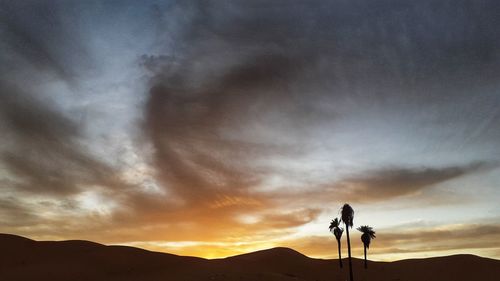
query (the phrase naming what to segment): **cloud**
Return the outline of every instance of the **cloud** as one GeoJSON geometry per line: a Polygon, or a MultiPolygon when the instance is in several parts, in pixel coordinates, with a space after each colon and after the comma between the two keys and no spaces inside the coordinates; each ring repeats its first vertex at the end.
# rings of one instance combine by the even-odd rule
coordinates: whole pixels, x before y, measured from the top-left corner
{"type": "Polygon", "coordinates": [[[437,168],[389,168],[377,170],[367,171],[357,175],[343,179],[335,187],[335,192],[349,201],[374,201],[387,200],[398,197],[417,194],[438,184],[470,174],[487,170],[497,166],[492,163],[479,162],[466,165],[437,168]]]}
{"type": "MultiPolygon", "coordinates": [[[[277,144],[261,143],[257,140],[238,140],[224,134],[229,130],[236,130],[240,119],[244,124],[244,116],[252,114],[249,110],[254,98],[248,91],[276,83],[274,73],[287,76],[276,69],[284,69],[288,66],[277,66],[275,63],[284,59],[270,56],[238,67],[214,82],[214,86],[206,86],[200,92],[182,88],[177,89],[170,86],[157,85],[151,89],[147,110],[146,127],[155,149],[155,159],[158,170],[165,186],[170,186],[187,200],[192,199],[196,196],[206,199],[215,189],[226,193],[228,186],[234,191],[259,184],[259,169],[238,160],[246,157],[249,162],[267,152],[276,153],[287,150],[277,144]]],[[[261,103],[264,103],[270,99],[263,94],[261,103]]]]}
{"type": "Polygon", "coordinates": [[[0,222],[4,228],[15,227],[23,226],[27,224],[32,224],[37,221],[38,218],[34,212],[29,208],[24,207],[22,203],[14,197],[10,196],[0,198],[0,211],[1,213],[0,218],[0,222]]]}
{"type": "MultiPolygon", "coordinates": [[[[493,20],[489,12],[479,18],[475,13],[460,16],[461,28],[454,26],[457,21],[448,9],[451,4],[415,3],[395,6],[389,1],[373,5],[367,2],[360,4],[314,2],[302,3],[233,2],[229,3],[200,1],[187,4],[180,2],[158,11],[160,28],[167,30],[163,33],[164,55],[144,55],[143,64],[152,74],[145,113],[145,127],[154,149],[154,159],[160,181],[185,201],[205,199],[219,192],[234,192],[236,196],[244,189],[252,189],[260,184],[265,177],[257,163],[286,154],[287,140],[300,140],[291,145],[302,146],[306,151],[311,143],[307,136],[317,136],[321,130],[332,130],[339,121],[377,106],[416,110],[445,102],[447,98],[461,100],[467,94],[455,89],[455,84],[441,81],[476,81],[480,72],[490,76],[496,66],[490,60],[495,60],[494,53],[500,43],[497,39],[481,40],[482,36],[495,32],[486,22],[493,20]],[[267,147],[281,147],[286,149],[273,151],[267,147]],[[486,44],[468,44],[479,41],[486,44]]],[[[372,185],[380,181],[379,189],[385,184],[399,185],[408,182],[414,185],[385,191],[389,193],[405,193],[404,188],[417,189],[453,176],[457,171],[400,171],[385,171],[389,182],[368,178],[372,185]]],[[[291,147],[290,159],[301,156],[291,147]]],[[[364,189],[364,179],[358,179],[357,185],[364,189]]],[[[447,113],[436,117],[448,119],[447,113]]],[[[455,9],[467,9],[464,4],[455,9]]]]}
{"type": "Polygon", "coordinates": [[[113,176],[113,170],[98,160],[94,159],[78,142],[79,136],[79,126],[69,118],[51,108],[45,103],[14,86],[2,86],[0,90],[0,96],[3,102],[0,106],[0,115],[2,119],[2,129],[5,139],[4,148],[0,155],[4,166],[16,180],[15,187],[20,190],[48,194],[64,195],[79,192],[83,185],[111,183],[113,176]]]}
{"type": "MultiPolygon", "coordinates": [[[[86,51],[82,36],[78,27],[74,8],[59,3],[26,1],[27,2],[0,2],[0,34],[2,41],[0,49],[0,132],[2,139],[0,146],[0,166],[2,170],[0,177],[2,192],[0,196],[3,211],[2,224],[13,233],[57,233],[57,229],[70,235],[83,228],[81,224],[68,223],[66,228],[61,227],[63,221],[80,216],[82,222],[96,215],[87,210],[81,209],[74,199],[88,191],[107,195],[119,201],[128,196],[128,192],[136,188],[121,179],[120,171],[92,152],[92,146],[88,144],[85,133],[87,124],[83,124],[78,110],[67,111],[65,106],[78,89],[79,75],[90,66],[92,59],[86,51]],[[27,230],[27,224],[32,230],[27,230]]],[[[89,229],[95,224],[89,223],[89,229]]],[[[105,216],[99,219],[106,220],[105,216]]]]}
{"type": "Polygon", "coordinates": [[[81,143],[81,124],[76,123],[74,115],[63,113],[57,102],[43,93],[47,91],[46,84],[57,83],[68,86],[75,81],[76,69],[82,69],[84,65],[75,62],[75,53],[81,58],[85,53],[75,26],[64,24],[71,16],[72,11],[54,3],[29,1],[21,3],[5,2],[0,3],[0,15],[2,43],[0,47],[2,51],[0,71],[0,97],[2,101],[0,105],[0,131],[4,139],[0,152],[2,164],[8,172],[10,178],[14,178],[9,186],[23,192],[60,196],[78,193],[86,185],[95,185],[109,183],[113,177],[112,169],[100,161],[95,159],[81,143]]]}
{"type": "Polygon", "coordinates": [[[440,194],[439,199],[434,198],[430,191],[435,192],[439,184],[465,176],[492,170],[499,165],[495,162],[476,162],[468,164],[451,166],[437,168],[423,167],[412,168],[406,167],[391,167],[367,170],[344,175],[340,179],[327,183],[322,183],[298,190],[280,190],[269,192],[268,196],[283,206],[304,205],[317,205],[326,202],[336,202],[340,204],[344,202],[365,203],[378,203],[404,197],[415,199],[419,199],[432,205],[439,204],[443,202],[463,202],[461,197],[454,194],[440,194]]]}
{"type": "MultiPolygon", "coordinates": [[[[159,29],[160,54],[142,55],[142,64],[151,77],[144,110],[143,129],[153,148],[152,162],[160,188],[169,196],[157,200],[144,196],[131,199],[125,212],[116,216],[122,219],[129,209],[145,222],[178,225],[179,221],[189,221],[191,229],[210,224],[238,233],[239,223],[230,226],[242,214],[258,216],[260,212],[269,213],[304,202],[316,206],[328,198],[368,202],[381,201],[417,193],[432,186],[482,169],[482,165],[447,166],[443,168],[381,168],[342,178],[318,191],[313,190],[318,182],[313,182],[296,193],[284,188],[275,193],[260,192],[269,175],[277,171],[290,178],[296,177],[292,172],[269,164],[276,160],[294,161],[310,148],[310,139],[322,130],[331,130],[337,123],[375,105],[401,107],[410,106],[412,110],[443,102],[443,96],[462,98],[462,93],[452,91],[440,81],[470,75],[475,78],[476,71],[489,73],[494,66],[486,65],[486,60],[473,60],[485,68],[472,67],[456,69],[457,65],[470,63],[469,58],[491,52],[498,42],[490,41],[480,49],[465,47],[460,40],[461,33],[448,23],[450,16],[444,7],[432,9],[431,4],[412,4],[407,7],[396,7],[388,16],[378,5],[367,12],[356,5],[339,4],[342,9],[324,3],[287,5],[255,3],[181,2],[157,11],[159,29]],[[432,36],[426,34],[430,27],[416,27],[428,16],[436,20],[432,36]],[[416,90],[430,88],[435,90],[413,95],[416,90]],[[454,59],[442,54],[453,48],[454,59]],[[360,23],[345,22],[345,14],[352,14],[349,20],[360,23]],[[450,34],[450,40],[443,40],[439,34],[450,34]],[[439,73],[440,82],[433,73],[439,73]]],[[[471,18],[464,20],[487,34],[489,27],[471,18]]],[[[475,33],[467,33],[467,40],[476,41],[475,33]]]]}
{"type": "Polygon", "coordinates": [[[69,82],[74,82],[74,77],[77,73],[89,66],[90,59],[86,51],[78,25],[74,20],[78,14],[76,7],[59,2],[38,1],[8,2],[3,1],[0,5],[0,22],[2,23],[1,34],[3,41],[0,47],[3,53],[0,57],[4,67],[10,71],[3,74],[13,80],[23,79],[29,76],[32,81],[42,73],[69,82]],[[82,59],[85,55],[86,59],[82,59]]]}

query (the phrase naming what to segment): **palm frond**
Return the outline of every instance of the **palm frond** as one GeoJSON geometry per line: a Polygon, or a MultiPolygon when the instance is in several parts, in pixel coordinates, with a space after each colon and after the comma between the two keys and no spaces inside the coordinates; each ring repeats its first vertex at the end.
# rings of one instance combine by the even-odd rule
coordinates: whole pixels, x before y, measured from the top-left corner
{"type": "Polygon", "coordinates": [[[345,203],[342,208],[341,211],[341,220],[346,226],[347,227],[352,227],[353,225],[354,211],[352,207],[349,204],[345,203]]]}
{"type": "Polygon", "coordinates": [[[367,225],[365,225],[357,228],[358,231],[362,232],[362,233],[367,235],[372,239],[376,238],[375,233],[376,233],[373,229],[373,228],[367,225]]]}
{"type": "Polygon", "coordinates": [[[334,218],[336,219],[332,220],[329,227],[330,231],[332,231],[332,230],[340,225],[340,222],[338,218],[334,218]]]}

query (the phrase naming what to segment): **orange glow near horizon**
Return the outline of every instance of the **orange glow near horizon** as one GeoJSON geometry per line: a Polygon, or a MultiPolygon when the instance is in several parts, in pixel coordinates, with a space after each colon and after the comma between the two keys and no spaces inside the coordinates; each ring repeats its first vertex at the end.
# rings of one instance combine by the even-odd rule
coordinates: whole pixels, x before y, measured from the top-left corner
{"type": "MultiPolygon", "coordinates": [[[[377,238],[373,240],[368,253],[368,259],[376,261],[392,261],[404,259],[433,257],[460,254],[472,254],[485,257],[500,259],[500,248],[496,243],[500,237],[500,233],[488,226],[482,225],[464,225],[458,224],[428,228],[424,230],[412,229],[382,229],[377,232],[377,238]],[[475,236],[484,232],[483,239],[475,240],[475,236]]],[[[185,256],[192,256],[210,259],[221,258],[277,247],[285,247],[290,248],[312,258],[329,259],[338,259],[337,244],[333,235],[312,235],[296,236],[296,233],[291,232],[287,235],[281,236],[270,233],[266,235],[253,233],[241,228],[238,232],[233,232],[231,236],[227,236],[223,239],[215,238],[203,241],[203,232],[191,236],[192,240],[181,240],[182,234],[174,241],[157,240],[153,239],[141,241],[121,242],[113,242],[113,237],[108,237],[103,244],[132,246],[149,250],[185,256]]],[[[351,231],[352,254],[354,258],[363,258],[363,250],[358,231],[351,231]]],[[[346,235],[341,239],[343,258],[347,257],[346,235]]],[[[43,240],[49,239],[58,240],[62,239],[47,237],[43,240]]],[[[230,229],[221,225],[219,227],[230,229]]]]}
{"type": "MultiPolygon", "coordinates": [[[[127,246],[137,247],[153,251],[179,255],[184,256],[191,256],[212,259],[223,258],[278,247],[286,247],[290,244],[291,248],[311,258],[326,259],[337,259],[338,257],[336,246],[336,242],[330,240],[331,244],[329,248],[318,251],[317,247],[297,247],[293,248],[293,243],[273,242],[254,243],[237,245],[221,243],[185,242],[176,243],[152,242],[136,242],[123,244],[127,246]]],[[[389,262],[399,260],[407,259],[424,258],[453,255],[462,254],[470,254],[498,259],[500,259],[500,247],[493,249],[472,248],[468,249],[430,251],[421,251],[402,253],[393,253],[384,249],[378,251],[376,243],[368,252],[368,260],[389,262]]],[[[363,249],[359,247],[355,247],[352,252],[353,258],[363,259],[363,249]]],[[[343,258],[347,258],[347,249],[343,254],[343,258]]],[[[327,239],[330,237],[323,237],[327,239]]]]}

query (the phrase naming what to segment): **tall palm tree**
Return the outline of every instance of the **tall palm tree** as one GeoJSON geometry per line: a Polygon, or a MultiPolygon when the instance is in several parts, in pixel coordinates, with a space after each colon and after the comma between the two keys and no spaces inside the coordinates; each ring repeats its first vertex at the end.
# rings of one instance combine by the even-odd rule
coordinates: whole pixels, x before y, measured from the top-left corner
{"type": "Polygon", "coordinates": [[[363,242],[364,246],[364,264],[365,270],[367,267],[367,250],[369,247],[371,240],[372,239],[376,238],[375,233],[375,232],[372,227],[365,225],[366,226],[361,226],[356,229],[363,233],[361,237],[361,241],[363,242]]]}
{"type": "Polygon", "coordinates": [[[341,256],[341,245],[340,241],[343,233],[343,229],[340,226],[340,222],[338,218],[335,218],[330,224],[329,228],[336,238],[338,245],[339,264],[341,269],[343,266],[341,256]]]}
{"type": "Polygon", "coordinates": [[[346,232],[347,234],[348,254],[349,267],[350,281],[354,281],[353,276],[352,266],[351,251],[350,239],[349,232],[349,228],[352,228],[353,225],[354,211],[352,207],[349,204],[345,203],[342,208],[341,211],[341,221],[344,223],[346,232]]]}

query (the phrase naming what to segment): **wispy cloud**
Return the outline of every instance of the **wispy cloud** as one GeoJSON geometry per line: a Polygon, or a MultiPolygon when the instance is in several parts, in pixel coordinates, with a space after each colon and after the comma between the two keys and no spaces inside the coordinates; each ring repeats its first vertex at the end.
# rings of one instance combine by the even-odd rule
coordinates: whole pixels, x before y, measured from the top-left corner
{"type": "Polygon", "coordinates": [[[335,186],[335,192],[346,201],[373,201],[386,200],[402,196],[413,195],[447,181],[478,172],[489,170],[497,166],[496,164],[480,162],[467,165],[438,168],[391,168],[376,170],[370,170],[354,176],[341,180],[339,184],[335,186]]]}

